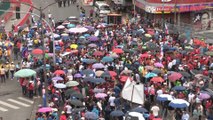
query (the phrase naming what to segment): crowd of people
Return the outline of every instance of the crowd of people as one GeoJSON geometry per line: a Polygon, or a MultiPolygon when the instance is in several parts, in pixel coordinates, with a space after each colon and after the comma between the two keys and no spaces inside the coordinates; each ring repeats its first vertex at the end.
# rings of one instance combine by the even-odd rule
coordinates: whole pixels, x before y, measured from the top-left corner
{"type": "Polygon", "coordinates": [[[213,66],[213,47],[212,43],[207,43],[205,39],[195,38],[188,39],[184,38],[179,38],[177,34],[166,32],[160,28],[156,28],[155,24],[142,18],[138,18],[137,22],[128,21],[124,24],[118,25],[107,24],[102,20],[98,20],[91,17],[80,16],[80,20],[65,20],[59,25],[53,27],[54,34],[51,34],[50,29],[46,24],[39,21],[36,23],[26,27],[20,27],[17,34],[11,33],[0,38],[4,41],[0,51],[3,60],[0,72],[2,83],[9,79],[9,73],[12,79],[14,78],[13,74],[18,71],[24,69],[32,69],[36,71],[36,75],[24,78],[20,77],[18,78],[23,94],[33,98],[33,96],[38,96],[42,98],[43,102],[38,109],[35,120],[117,120],[129,119],[131,112],[137,112],[137,116],[141,120],[162,120],[166,119],[175,120],[201,120],[205,119],[209,120],[213,120],[213,110],[212,106],[213,102],[213,92],[210,87],[212,86],[213,66]],[[140,99],[145,103],[140,105],[124,99],[121,95],[126,81],[141,83],[144,85],[144,93],[139,93],[139,96],[144,95],[144,99],[140,99]],[[13,57],[9,54],[13,49],[14,59],[22,58],[21,62],[14,65],[13,61],[13,57]],[[44,43],[45,49],[41,48],[44,43]],[[51,42],[54,36],[55,41],[51,42]],[[45,60],[46,65],[43,65],[45,60]]]}

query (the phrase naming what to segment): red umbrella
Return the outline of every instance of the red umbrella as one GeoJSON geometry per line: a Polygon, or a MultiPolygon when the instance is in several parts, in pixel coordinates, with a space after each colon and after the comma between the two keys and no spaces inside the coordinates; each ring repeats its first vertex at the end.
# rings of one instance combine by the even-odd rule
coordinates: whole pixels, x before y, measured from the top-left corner
{"type": "Polygon", "coordinates": [[[123,50],[119,48],[116,48],[111,51],[117,54],[121,54],[125,52],[123,50]]]}
{"type": "Polygon", "coordinates": [[[110,76],[113,77],[117,76],[117,73],[113,71],[109,71],[110,76]]]}
{"type": "Polygon", "coordinates": [[[62,70],[56,70],[54,73],[54,74],[59,75],[65,74],[66,73],[62,70]]]}
{"type": "Polygon", "coordinates": [[[95,56],[103,56],[104,54],[104,53],[100,51],[96,51],[92,54],[95,56]]]}
{"type": "Polygon", "coordinates": [[[146,53],[142,54],[139,56],[142,58],[148,58],[150,55],[146,53]]]}
{"type": "Polygon", "coordinates": [[[175,81],[181,78],[182,76],[183,75],[177,72],[173,72],[172,74],[168,76],[168,79],[172,81],[175,81]]]}
{"type": "Polygon", "coordinates": [[[43,50],[39,49],[34,49],[33,51],[32,49],[32,54],[36,55],[40,55],[43,54],[43,50]]]}
{"type": "Polygon", "coordinates": [[[160,82],[165,82],[163,81],[165,80],[160,77],[154,77],[150,80],[155,83],[160,82]]]}
{"type": "Polygon", "coordinates": [[[126,82],[128,78],[131,80],[132,80],[129,76],[123,75],[121,76],[120,77],[120,81],[122,82],[126,82]]]}

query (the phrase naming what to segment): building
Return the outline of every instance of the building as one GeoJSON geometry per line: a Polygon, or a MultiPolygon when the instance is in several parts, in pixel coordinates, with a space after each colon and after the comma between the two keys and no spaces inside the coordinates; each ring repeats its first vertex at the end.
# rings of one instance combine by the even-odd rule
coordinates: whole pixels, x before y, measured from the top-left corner
{"type": "Polygon", "coordinates": [[[183,25],[182,23],[186,24],[187,25],[191,25],[193,29],[205,30],[212,29],[213,29],[213,0],[133,0],[133,3],[135,7],[136,12],[142,16],[144,16],[149,19],[162,22],[162,20],[166,22],[178,25],[183,25]]]}

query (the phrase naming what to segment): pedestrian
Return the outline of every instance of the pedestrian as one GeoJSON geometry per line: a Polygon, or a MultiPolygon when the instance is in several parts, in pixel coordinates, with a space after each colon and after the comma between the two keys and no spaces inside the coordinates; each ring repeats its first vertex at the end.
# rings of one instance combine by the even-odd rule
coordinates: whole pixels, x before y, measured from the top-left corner
{"type": "Polygon", "coordinates": [[[184,110],[182,117],[182,119],[180,120],[189,120],[190,118],[189,114],[185,111],[184,110]]]}
{"type": "Polygon", "coordinates": [[[93,17],[94,10],[92,9],[90,9],[90,17],[93,17]]]}
{"type": "Polygon", "coordinates": [[[68,6],[70,6],[70,2],[72,1],[68,0],[67,1],[68,6]]]}
{"type": "Polygon", "coordinates": [[[5,76],[7,80],[9,77],[9,71],[10,67],[9,62],[6,62],[5,67],[5,74],[7,76],[5,76]]]}
{"type": "Polygon", "coordinates": [[[33,81],[30,81],[28,84],[29,97],[29,98],[33,98],[34,85],[33,81]]]}
{"type": "Polygon", "coordinates": [[[5,74],[5,69],[3,65],[0,69],[1,81],[2,84],[3,82],[6,83],[5,74]]]}
{"type": "Polygon", "coordinates": [[[12,62],[11,61],[10,67],[11,79],[12,81],[14,78],[14,72],[16,68],[15,67],[14,63],[12,62]]]}
{"type": "Polygon", "coordinates": [[[63,7],[66,7],[66,4],[67,0],[63,0],[63,7]]]}

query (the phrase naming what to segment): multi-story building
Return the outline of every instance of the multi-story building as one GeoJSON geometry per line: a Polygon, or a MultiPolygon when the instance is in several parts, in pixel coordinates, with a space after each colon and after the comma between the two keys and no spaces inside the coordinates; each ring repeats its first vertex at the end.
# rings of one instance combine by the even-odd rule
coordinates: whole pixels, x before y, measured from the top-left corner
{"type": "Polygon", "coordinates": [[[163,19],[167,22],[174,23],[178,25],[182,23],[184,23],[189,24],[193,26],[193,28],[204,30],[211,29],[213,29],[213,0],[133,0],[133,3],[135,7],[137,13],[148,18],[152,20],[159,21],[163,20],[163,19]]]}

